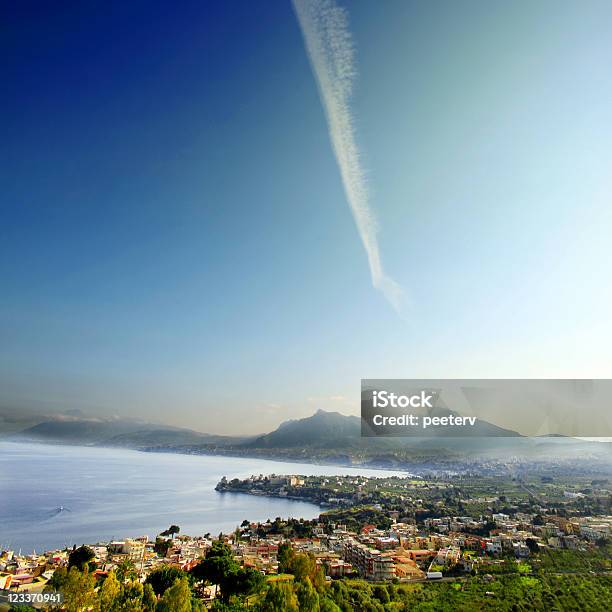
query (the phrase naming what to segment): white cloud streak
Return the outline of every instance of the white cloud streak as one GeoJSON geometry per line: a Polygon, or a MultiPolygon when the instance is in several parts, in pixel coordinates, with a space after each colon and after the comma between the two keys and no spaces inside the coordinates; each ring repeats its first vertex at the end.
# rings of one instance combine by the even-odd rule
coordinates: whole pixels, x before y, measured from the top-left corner
{"type": "Polygon", "coordinates": [[[307,52],[317,83],[327,120],[332,146],[339,168],[345,193],[367,256],[373,286],[380,291],[397,311],[401,312],[405,299],[404,291],[394,280],[386,275],[382,265],[377,238],[378,226],[370,205],[365,173],[360,160],[360,153],[356,141],[353,114],[351,108],[351,96],[356,74],[355,53],[346,12],[332,0],[292,0],[304,39],[307,52]]]}

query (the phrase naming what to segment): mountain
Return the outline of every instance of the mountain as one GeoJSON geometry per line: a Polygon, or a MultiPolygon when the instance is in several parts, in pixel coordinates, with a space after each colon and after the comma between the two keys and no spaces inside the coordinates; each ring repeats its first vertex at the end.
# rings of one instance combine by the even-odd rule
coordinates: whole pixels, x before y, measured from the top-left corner
{"type": "Polygon", "coordinates": [[[310,417],[284,422],[275,430],[267,434],[249,438],[213,435],[190,430],[133,420],[92,418],[63,414],[50,417],[11,436],[12,440],[127,448],[149,451],[253,457],[282,460],[329,463],[377,468],[410,469],[416,465],[427,466],[442,465],[458,467],[463,461],[467,464],[477,458],[545,458],[578,457],[598,459],[612,455],[612,444],[557,437],[530,438],[514,435],[499,435],[492,425],[486,423],[484,431],[496,432],[482,437],[361,437],[361,418],[320,410],[310,417]]]}
{"type": "MultiPolygon", "coordinates": [[[[460,452],[467,448],[487,447],[492,443],[483,441],[506,437],[515,439],[520,436],[515,432],[503,429],[486,422],[477,423],[473,429],[471,437],[461,436],[454,427],[439,427],[447,434],[441,433],[436,436],[419,436],[420,430],[413,432],[409,431],[405,437],[394,436],[362,437],[362,421],[360,417],[343,415],[337,412],[328,412],[319,409],[314,415],[302,419],[286,421],[271,433],[265,434],[234,448],[259,453],[269,451],[268,456],[275,451],[285,456],[299,457],[307,453],[313,456],[360,456],[379,463],[387,463],[398,453],[408,452],[429,455],[437,453],[460,452]]],[[[456,413],[446,410],[432,412],[432,416],[445,416],[456,413]]]]}
{"type": "Polygon", "coordinates": [[[306,418],[284,422],[273,432],[263,435],[243,445],[244,448],[259,448],[263,449],[304,447],[336,449],[354,447],[356,439],[361,439],[361,419],[354,416],[346,416],[336,412],[326,412],[319,409],[314,415],[306,418]]]}
{"type": "Polygon", "coordinates": [[[161,428],[158,427],[153,429],[140,429],[136,431],[118,434],[103,440],[98,443],[107,446],[111,446],[131,448],[146,448],[163,445],[174,445],[199,444],[208,440],[208,435],[189,430],[161,428]]]}
{"type": "MultiPolygon", "coordinates": [[[[361,437],[361,418],[320,410],[313,415],[302,419],[284,422],[274,431],[237,446],[231,445],[224,448],[217,448],[214,452],[250,456],[354,465],[376,468],[409,469],[416,464],[445,465],[456,466],[463,462],[471,462],[477,457],[483,460],[529,457],[533,459],[572,457],[580,456],[594,458],[609,457],[612,452],[612,444],[559,437],[537,438],[524,437],[514,431],[501,428],[485,421],[477,422],[471,435],[458,435],[454,427],[445,427],[435,436],[419,437],[418,431],[407,437],[361,437]]],[[[445,408],[431,411],[430,416],[459,415],[445,408]]]]}
{"type": "Polygon", "coordinates": [[[142,423],[119,419],[106,420],[89,418],[67,417],[48,419],[18,433],[18,437],[23,438],[56,442],[73,443],[77,440],[79,444],[94,444],[104,439],[118,435],[137,431],[142,427],[142,423]]]}
{"type": "Polygon", "coordinates": [[[217,445],[242,443],[245,438],[212,435],[191,430],[160,425],[135,420],[115,418],[110,419],[74,417],[66,414],[62,414],[31,426],[11,435],[11,439],[28,440],[41,442],[133,448],[176,447],[191,445],[213,444],[217,445]]]}
{"type": "Polygon", "coordinates": [[[151,450],[157,447],[189,447],[203,445],[223,446],[227,445],[238,444],[250,438],[226,436],[203,433],[185,429],[172,429],[156,428],[116,435],[101,442],[105,446],[113,446],[129,448],[139,448],[151,450]]]}
{"type": "Polygon", "coordinates": [[[7,435],[24,430],[48,419],[48,415],[42,414],[36,411],[14,406],[3,406],[0,406],[0,436],[7,435]]]}

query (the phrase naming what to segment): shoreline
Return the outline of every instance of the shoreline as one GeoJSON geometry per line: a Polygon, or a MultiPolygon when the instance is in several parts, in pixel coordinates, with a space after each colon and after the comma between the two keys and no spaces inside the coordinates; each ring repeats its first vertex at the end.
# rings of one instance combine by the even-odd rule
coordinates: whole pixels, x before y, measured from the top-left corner
{"type": "MultiPolygon", "coordinates": [[[[3,493],[11,505],[4,505],[0,522],[0,539],[3,548],[26,551],[59,549],[88,542],[112,540],[134,533],[152,536],[167,527],[166,522],[178,523],[190,534],[233,530],[246,516],[261,522],[278,516],[311,519],[320,515],[324,507],[310,499],[264,496],[237,497],[232,501],[214,490],[221,476],[244,478],[252,474],[297,473],[332,475],[358,475],[362,470],[344,466],[275,461],[259,458],[255,461],[240,456],[225,460],[218,456],[206,454],[201,461],[188,458],[186,453],[135,453],[135,449],[82,445],[49,444],[0,439],[0,459],[7,478],[3,493]],[[25,491],[20,483],[24,477],[30,479],[30,492],[34,490],[35,498],[25,491]],[[49,469],[58,474],[58,481],[42,476],[49,469]],[[29,508],[26,514],[17,514],[10,509],[14,506],[29,508]],[[129,499],[121,493],[126,487],[130,489],[129,499]],[[59,507],[67,508],[69,512],[56,513],[59,507]],[[174,456],[166,461],[165,454],[174,456]]],[[[364,471],[372,476],[385,477],[390,472],[370,469],[364,471]]]]}
{"type": "MultiPolygon", "coordinates": [[[[58,440],[42,440],[30,438],[19,439],[12,437],[0,437],[0,443],[27,444],[56,447],[63,447],[131,451],[142,453],[180,455],[180,456],[229,457],[237,459],[253,459],[281,463],[304,464],[323,467],[329,467],[337,469],[344,468],[355,470],[363,469],[373,471],[402,473],[404,475],[418,478],[422,477],[412,471],[417,466],[411,465],[410,467],[370,465],[366,463],[346,463],[327,461],[321,461],[314,458],[305,457],[301,458],[280,456],[276,454],[258,453],[224,452],[209,450],[202,450],[194,451],[187,449],[159,447],[137,447],[97,444],[87,444],[75,442],[69,442],[58,440]]],[[[424,467],[425,471],[437,470],[446,471],[439,467],[424,467]]]]}

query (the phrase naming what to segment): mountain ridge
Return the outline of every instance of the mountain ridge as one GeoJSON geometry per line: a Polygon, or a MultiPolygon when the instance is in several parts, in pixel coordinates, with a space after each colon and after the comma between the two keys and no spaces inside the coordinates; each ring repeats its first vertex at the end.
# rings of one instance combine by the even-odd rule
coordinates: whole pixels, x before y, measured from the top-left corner
{"type": "Polygon", "coordinates": [[[556,456],[560,453],[571,453],[586,456],[612,452],[612,444],[554,437],[537,438],[500,436],[492,437],[362,437],[360,417],[319,410],[309,417],[285,421],[269,433],[249,437],[213,435],[192,430],[130,420],[114,419],[84,419],[72,416],[51,419],[37,424],[9,437],[11,441],[54,443],[131,449],[152,452],[169,452],[236,456],[282,460],[353,465],[376,468],[407,469],[416,462],[422,465],[456,465],[460,462],[470,462],[477,456],[484,458],[491,457],[556,456]]]}

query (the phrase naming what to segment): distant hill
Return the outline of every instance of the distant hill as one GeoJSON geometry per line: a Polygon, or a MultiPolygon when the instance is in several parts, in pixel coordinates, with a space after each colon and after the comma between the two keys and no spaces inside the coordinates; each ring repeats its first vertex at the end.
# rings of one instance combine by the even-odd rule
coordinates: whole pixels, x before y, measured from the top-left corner
{"type": "Polygon", "coordinates": [[[336,412],[327,412],[320,410],[310,417],[284,422],[273,432],[260,436],[242,446],[246,448],[291,448],[302,447],[336,449],[350,448],[354,446],[357,439],[361,440],[361,419],[354,416],[346,416],[336,412]]]}
{"type": "Polygon", "coordinates": [[[449,465],[456,467],[463,461],[468,463],[476,457],[577,457],[609,457],[612,452],[612,444],[557,437],[528,438],[519,436],[514,432],[505,432],[500,436],[494,425],[482,422],[484,435],[480,437],[361,437],[361,418],[320,410],[309,417],[284,422],[275,430],[267,434],[254,437],[238,437],[213,435],[196,431],[126,419],[101,419],[63,414],[54,416],[10,436],[11,440],[127,448],[146,451],[255,457],[282,460],[292,460],[399,469],[410,469],[417,464],[422,466],[449,465]]]}
{"type": "Polygon", "coordinates": [[[141,423],[119,419],[115,420],[72,418],[54,418],[35,425],[22,431],[17,436],[37,440],[72,443],[76,441],[81,444],[92,444],[117,435],[138,431],[142,427],[141,423]]]}
{"type": "Polygon", "coordinates": [[[130,448],[145,448],[212,444],[217,445],[242,443],[246,438],[211,435],[190,430],[165,426],[127,419],[105,419],[62,416],[51,418],[14,434],[10,438],[16,439],[69,444],[108,446],[130,448]]]}
{"type": "Polygon", "coordinates": [[[34,410],[29,410],[14,406],[3,406],[0,406],[0,436],[6,436],[33,426],[49,418],[48,414],[41,414],[34,410]]]}
{"type": "Polygon", "coordinates": [[[221,446],[233,444],[238,444],[245,440],[250,439],[245,437],[235,437],[218,435],[203,433],[185,429],[170,429],[158,428],[156,429],[147,429],[134,432],[116,435],[103,441],[104,446],[116,446],[134,448],[152,448],[160,446],[181,446],[208,445],[221,446]]]}
{"type": "MultiPolygon", "coordinates": [[[[310,417],[283,422],[275,431],[255,437],[238,437],[214,435],[193,430],[159,425],[136,420],[115,418],[111,419],[93,418],[63,414],[26,428],[11,437],[15,438],[56,443],[94,445],[153,450],[157,448],[215,452],[219,447],[232,448],[244,455],[250,451],[281,450],[323,451],[327,454],[335,452],[342,454],[349,452],[373,453],[392,452],[415,444],[419,431],[415,431],[413,437],[378,437],[362,438],[361,433],[361,421],[360,417],[319,410],[310,417]]],[[[476,427],[480,435],[491,436],[506,435],[517,436],[516,432],[509,432],[482,421],[476,427]]],[[[446,428],[448,436],[456,435],[456,428],[446,428]]]]}
{"type": "MultiPolygon", "coordinates": [[[[339,450],[359,449],[363,451],[376,451],[400,449],[412,444],[409,439],[422,438],[422,431],[418,429],[406,431],[406,437],[361,437],[361,417],[343,415],[337,412],[327,412],[319,409],[314,415],[301,419],[284,422],[275,431],[258,437],[242,446],[253,449],[293,449],[297,448],[339,450]]],[[[439,427],[434,430],[438,438],[453,437],[495,437],[500,436],[519,437],[519,433],[498,427],[485,421],[477,421],[476,425],[468,429],[453,427],[439,427]]],[[[446,409],[434,409],[429,416],[459,416],[456,412],[446,409]]]]}

